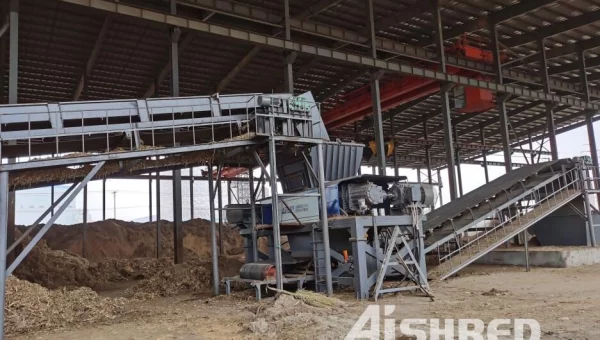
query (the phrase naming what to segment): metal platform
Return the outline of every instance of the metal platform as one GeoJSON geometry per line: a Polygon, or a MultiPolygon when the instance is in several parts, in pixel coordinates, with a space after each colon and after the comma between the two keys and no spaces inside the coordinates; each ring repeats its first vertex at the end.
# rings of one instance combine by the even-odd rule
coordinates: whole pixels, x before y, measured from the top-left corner
{"type": "MultiPolygon", "coordinates": [[[[15,163],[32,162],[34,156],[59,158],[70,153],[76,153],[78,157],[90,154],[119,153],[126,151],[143,151],[142,157],[161,156],[168,152],[156,149],[173,148],[223,142],[240,142],[255,136],[269,136],[271,119],[277,120],[278,129],[273,135],[285,137],[313,138],[313,119],[317,124],[321,121],[312,108],[318,105],[310,101],[313,96],[297,97],[286,94],[252,94],[149,99],[112,100],[106,101],[28,104],[24,105],[5,105],[0,107],[0,138],[3,142],[0,148],[0,158],[17,158],[15,163]]],[[[197,149],[181,150],[181,152],[198,151],[197,149]]],[[[12,164],[11,169],[19,168],[12,164]]]]}
{"type": "MultiPolygon", "coordinates": [[[[319,110],[310,93],[295,97],[288,94],[252,94],[219,95],[191,97],[119,100],[84,102],[48,103],[0,106],[0,157],[13,159],[10,163],[0,164],[0,171],[11,171],[11,187],[17,189],[48,185],[81,180],[96,162],[107,162],[94,178],[109,178],[114,176],[137,175],[145,172],[170,170],[206,164],[210,161],[228,166],[249,167],[253,161],[240,156],[245,150],[267,144],[269,137],[278,142],[339,145],[339,143],[329,142],[321,121],[319,110]],[[276,125],[274,132],[270,133],[270,124],[276,125]],[[60,168],[55,171],[47,171],[48,168],[60,168]],[[76,164],[85,168],[71,168],[76,164]]],[[[351,149],[357,149],[358,144],[344,143],[351,149]]]]}

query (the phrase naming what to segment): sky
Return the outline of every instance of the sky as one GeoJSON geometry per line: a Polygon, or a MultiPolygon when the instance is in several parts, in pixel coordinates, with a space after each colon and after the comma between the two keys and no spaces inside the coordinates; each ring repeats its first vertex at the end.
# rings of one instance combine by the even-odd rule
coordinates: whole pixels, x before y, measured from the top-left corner
{"type": "MultiPolygon", "coordinates": [[[[115,218],[128,221],[145,222],[150,220],[149,201],[149,184],[147,180],[107,180],[106,191],[107,218],[115,218]]],[[[32,224],[37,218],[50,204],[50,188],[17,191],[16,205],[17,209],[16,223],[25,225],[32,224]]],[[[589,155],[589,145],[586,127],[582,127],[557,136],[559,158],[568,158],[578,156],[589,155]]],[[[102,184],[100,180],[89,183],[88,192],[88,222],[102,220],[102,184]]],[[[466,193],[484,184],[485,180],[483,167],[476,165],[461,165],[464,192],[466,193]]],[[[194,217],[209,218],[208,199],[208,187],[206,182],[195,182],[194,191],[194,217]]],[[[81,223],[83,219],[83,197],[81,193],[56,223],[66,224],[81,223]]],[[[162,181],[161,192],[161,214],[163,219],[171,219],[172,199],[171,186],[169,181],[162,181]]],[[[190,219],[189,182],[183,181],[182,185],[183,199],[183,219],[190,219]]],[[[442,169],[441,174],[443,186],[442,195],[443,202],[449,202],[449,192],[447,184],[447,171],[442,169]]],[[[408,177],[409,181],[417,182],[417,169],[402,169],[398,173],[408,177]]],[[[490,181],[504,174],[504,167],[489,166],[490,181]]],[[[152,215],[156,216],[156,182],[153,180],[152,191],[152,215]]],[[[521,153],[515,152],[512,159],[516,162],[525,163],[525,159],[521,153]]],[[[600,134],[600,121],[593,124],[596,132],[596,146],[600,144],[598,138],[600,134]]],[[[503,161],[502,154],[497,154],[487,157],[491,161],[503,161]]],[[[223,184],[222,201],[227,204],[227,186],[223,184]]],[[[56,189],[55,198],[67,189],[63,186],[56,189]]],[[[363,167],[362,173],[370,173],[371,168],[363,167]]],[[[428,181],[424,170],[421,178],[423,182],[428,181]]],[[[238,189],[234,186],[234,196],[238,196],[238,189]]],[[[386,169],[388,174],[393,174],[393,168],[386,169]]],[[[434,182],[437,182],[437,174],[434,170],[434,182]]],[[[182,174],[187,175],[188,171],[183,169],[182,174]]],[[[542,156],[542,160],[546,159],[550,156],[542,156]]],[[[534,147],[540,144],[534,143],[534,147]]],[[[267,194],[269,189],[267,185],[267,194]]]]}

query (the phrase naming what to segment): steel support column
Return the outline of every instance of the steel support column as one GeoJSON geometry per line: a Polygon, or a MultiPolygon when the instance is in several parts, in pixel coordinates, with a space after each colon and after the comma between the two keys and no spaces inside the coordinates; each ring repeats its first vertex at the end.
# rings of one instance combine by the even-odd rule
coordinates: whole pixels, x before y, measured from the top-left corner
{"type": "MultiPolygon", "coordinates": [[[[558,160],[558,151],[557,146],[555,126],[554,115],[554,110],[555,106],[554,103],[546,102],[545,104],[546,112],[547,126],[548,136],[550,144],[551,154],[552,160],[558,160]]],[[[542,80],[544,84],[544,92],[551,93],[550,86],[547,63],[547,59],[546,54],[543,38],[538,41],[538,48],[540,51],[540,69],[542,80]]]]}
{"type": "MultiPolygon", "coordinates": [[[[595,189],[600,189],[599,183],[600,171],[598,155],[595,137],[595,133],[593,123],[593,113],[591,112],[586,115],[586,122],[590,152],[590,156],[592,160],[593,169],[592,170],[593,181],[595,189]]],[[[597,204],[600,205],[600,192],[596,195],[597,197],[597,204]]]]}
{"type": "Polygon", "coordinates": [[[253,168],[251,164],[248,170],[249,176],[249,190],[250,196],[251,218],[252,228],[251,232],[252,236],[252,262],[258,262],[257,232],[256,223],[256,196],[257,192],[254,191],[254,181],[253,168]]]}
{"type": "Polygon", "coordinates": [[[102,182],[102,220],[105,221],[106,219],[106,179],[103,179],[102,182]]]}
{"type": "MultiPolygon", "coordinates": [[[[444,134],[444,139],[446,151],[446,157],[448,164],[448,183],[450,194],[450,199],[453,200],[457,198],[456,175],[454,145],[452,133],[452,121],[449,97],[449,88],[446,83],[441,86],[440,93],[444,134]]],[[[438,56],[439,66],[439,71],[443,72],[447,72],[445,53],[444,47],[443,28],[440,8],[438,0],[432,0],[433,21],[435,26],[435,33],[436,51],[438,56]]]]}
{"type": "Polygon", "coordinates": [[[87,217],[88,213],[88,186],[86,185],[83,189],[83,210],[82,237],[82,241],[81,250],[82,258],[86,258],[87,231],[88,225],[87,226],[88,221],[87,217]]]}
{"type": "MultiPolygon", "coordinates": [[[[489,183],[489,171],[487,161],[487,151],[484,147],[484,149],[482,152],[483,160],[483,164],[485,179],[486,183],[489,183]]],[[[480,124],[480,135],[481,143],[485,148],[485,137],[484,126],[480,124]]]]}
{"type": "MultiPolygon", "coordinates": [[[[455,150],[456,159],[457,173],[458,185],[459,191],[459,195],[462,197],[464,195],[463,186],[462,173],[461,169],[460,156],[460,148],[457,146],[455,150]]],[[[458,143],[458,133],[456,127],[454,129],[455,135],[455,139],[458,143]]]]}
{"type": "Polygon", "coordinates": [[[577,52],[578,59],[579,65],[579,74],[581,87],[583,91],[584,98],[583,99],[587,101],[591,100],[590,99],[589,86],[587,75],[586,66],[586,62],[584,50],[580,48],[577,52]]]}
{"type": "Polygon", "coordinates": [[[526,272],[530,272],[530,258],[528,241],[527,237],[528,235],[527,230],[524,230],[522,233],[523,240],[524,244],[524,249],[526,272]]]}
{"type": "Polygon", "coordinates": [[[181,176],[181,171],[173,171],[173,217],[174,257],[174,261],[177,265],[183,263],[183,239],[182,214],[182,199],[181,176]]]}
{"type": "Polygon", "coordinates": [[[161,191],[160,172],[157,172],[156,175],[156,258],[159,258],[161,255],[161,191]]]}
{"type": "MultiPolygon", "coordinates": [[[[431,158],[431,153],[430,151],[431,147],[428,143],[425,148],[425,164],[427,168],[428,184],[432,184],[432,179],[431,158]]],[[[423,133],[424,139],[427,143],[429,134],[428,133],[427,119],[425,117],[423,120],[423,133]]]]}
{"type": "MultiPolygon", "coordinates": [[[[227,183],[227,203],[228,205],[233,204],[232,199],[233,201],[232,193],[231,180],[228,180],[227,183]]],[[[238,203],[239,205],[239,202],[238,203]]]]}
{"type": "Polygon", "coordinates": [[[210,224],[211,246],[213,289],[214,295],[219,295],[219,280],[218,254],[217,237],[217,233],[215,219],[215,206],[214,208],[215,191],[213,175],[213,166],[211,162],[208,167],[209,203],[210,224]]]}
{"type": "Polygon", "coordinates": [[[223,222],[223,206],[222,195],[223,197],[222,188],[222,181],[219,179],[217,182],[217,188],[216,190],[218,206],[217,204],[218,220],[219,245],[219,255],[225,255],[224,247],[224,243],[223,222]]]}
{"type": "Polygon", "coordinates": [[[9,73],[8,100],[9,104],[16,104],[18,100],[18,87],[19,47],[19,0],[10,0],[9,27],[10,31],[9,38],[9,73]]]}
{"type": "Polygon", "coordinates": [[[193,220],[195,216],[194,215],[194,182],[193,169],[191,166],[189,169],[190,177],[189,181],[190,201],[190,219],[193,220]]]}
{"type": "Polygon", "coordinates": [[[274,120],[271,116],[271,134],[268,145],[269,153],[271,197],[272,205],[272,215],[274,250],[276,273],[276,285],[278,289],[283,289],[283,281],[282,283],[283,276],[282,269],[281,246],[280,221],[279,218],[279,203],[277,186],[276,159],[276,148],[275,141],[273,137],[274,120]]]}
{"type": "MultiPolygon", "coordinates": [[[[586,113],[586,124],[588,136],[590,155],[593,167],[592,172],[594,187],[594,189],[600,189],[600,172],[598,156],[593,121],[594,111],[590,111],[586,113]]],[[[586,63],[584,51],[581,47],[577,53],[579,64],[579,71],[580,81],[583,91],[585,100],[590,100],[589,90],[589,86],[586,69],[586,63]]],[[[600,193],[596,193],[597,201],[597,205],[600,205],[600,193]]]]}
{"type": "MultiPolygon", "coordinates": [[[[383,71],[373,71],[371,75],[371,88],[373,119],[377,158],[377,165],[380,175],[386,175],[386,161],[384,133],[383,132],[381,99],[380,94],[380,79],[383,75],[383,71]]],[[[375,60],[377,57],[377,52],[374,17],[374,13],[373,0],[365,0],[367,9],[367,26],[369,30],[370,46],[370,54],[375,60]]]]}
{"type": "MultiPolygon", "coordinates": [[[[294,90],[293,85],[293,63],[297,55],[296,53],[292,52],[293,53],[284,52],[284,91],[293,94],[294,90]]],[[[284,32],[285,40],[291,41],[290,13],[290,7],[289,0],[283,0],[284,4],[284,32]]]]}
{"type": "Polygon", "coordinates": [[[328,221],[327,206],[324,167],[324,145],[320,143],[317,147],[317,155],[319,167],[318,173],[319,177],[320,211],[321,229],[322,231],[325,261],[324,265],[326,280],[327,295],[333,295],[330,247],[328,221]]]}
{"type": "MultiPolygon", "coordinates": [[[[497,93],[497,107],[499,115],[500,132],[502,143],[505,168],[506,174],[512,170],[512,162],[509,131],[506,103],[507,97],[503,94],[497,93]]],[[[497,84],[504,84],[501,55],[498,38],[497,26],[495,22],[491,22],[489,27],[490,33],[490,37],[492,45],[493,63],[496,79],[497,84]]]]}
{"type": "Polygon", "coordinates": [[[443,186],[442,181],[441,170],[438,169],[437,174],[438,184],[439,194],[438,198],[439,197],[440,206],[444,205],[443,200],[443,186]]]}
{"type": "MultiPolygon", "coordinates": [[[[261,181],[261,183],[259,183],[259,187],[261,184],[262,183],[261,194],[261,198],[264,199],[265,199],[266,195],[266,188],[265,190],[266,183],[266,179],[265,179],[261,181]]],[[[266,174],[265,172],[262,173],[266,174]]]]}
{"type": "Polygon", "coordinates": [[[548,138],[550,143],[550,147],[551,155],[552,160],[558,160],[559,157],[558,154],[556,136],[556,130],[554,116],[554,108],[552,104],[546,104],[547,127],[548,133],[548,138]]]}
{"type": "MultiPolygon", "coordinates": [[[[533,142],[531,133],[528,134],[529,145],[529,149],[532,150],[533,150],[533,142]]],[[[531,152],[530,155],[530,164],[534,164],[535,162],[535,156],[536,156],[535,152],[531,152]]]]}
{"type": "Polygon", "coordinates": [[[7,239],[9,207],[9,172],[0,172],[0,340],[4,338],[4,321],[6,280],[7,276],[6,272],[7,260],[7,239]]]}
{"type": "MultiPolygon", "coordinates": [[[[55,200],[55,187],[53,184],[50,189],[50,198],[51,204],[52,206],[55,200]]],[[[51,217],[54,213],[54,209],[52,207],[51,213],[51,217]]]]}
{"type": "MultiPolygon", "coordinates": [[[[8,104],[18,104],[18,80],[19,58],[19,14],[20,0],[10,0],[9,9],[10,10],[9,17],[9,73],[8,96],[8,104]]],[[[10,243],[14,242],[15,236],[15,191],[10,191],[8,195],[8,221],[7,242],[10,243]]],[[[14,256],[9,254],[7,261],[10,265],[14,256]]],[[[13,163],[15,159],[9,159],[8,162],[13,163]]]]}
{"type": "MultiPolygon", "coordinates": [[[[392,157],[393,161],[394,176],[398,177],[399,175],[399,170],[397,161],[396,142],[395,118],[395,116],[392,116],[390,124],[391,124],[392,141],[393,141],[394,148],[392,157]]],[[[359,170],[359,175],[360,173],[360,168],[359,170]]]]}
{"type": "MultiPolygon", "coordinates": [[[[4,99],[6,95],[5,89],[5,80],[4,75],[6,71],[5,64],[6,66],[6,54],[8,37],[5,35],[0,36],[0,104],[6,104],[4,99]]],[[[10,24],[7,22],[8,26],[10,24]]]]}
{"type": "Polygon", "coordinates": [[[148,184],[149,196],[148,194],[149,202],[148,200],[149,206],[149,222],[152,222],[153,220],[153,210],[152,187],[152,183],[153,181],[151,177],[149,176],[150,177],[148,180],[148,184]]]}
{"type": "MultiPolygon", "coordinates": [[[[174,246],[174,260],[176,264],[183,263],[183,239],[182,216],[181,173],[181,169],[173,170],[173,224],[174,246]]],[[[171,72],[171,97],[177,97],[180,95],[179,78],[179,39],[181,35],[181,31],[179,27],[170,27],[170,34],[171,41],[170,50],[171,72]]],[[[170,12],[173,16],[177,14],[177,0],[170,0],[170,12]]]]}
{"type": "Polygon", "coordinates": [[[593,212],[592,212],[590,195],[588,190],[591,189],[590,184],[591,182],[589,177],[590,175],[589,171],[582,166],[581,167],[580,175],[583,189],[586,218],[586,233],[587,245],[592,247],[596,247],[596,239],[593,221],[593,212]]]}

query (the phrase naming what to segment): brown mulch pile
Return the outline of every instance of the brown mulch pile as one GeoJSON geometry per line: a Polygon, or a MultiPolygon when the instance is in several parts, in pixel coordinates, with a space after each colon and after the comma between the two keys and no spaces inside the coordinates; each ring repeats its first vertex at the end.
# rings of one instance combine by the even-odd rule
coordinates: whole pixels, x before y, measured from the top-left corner
{"type": "MultiPolygon", "coordinates": [[[[208,289],[211,281],[211,262],[189,253],[185,258],[185,264],[175,265],[172,258],[107,259],[103,261],[92,263],[75,254],[66,251],[50,249],[43,240],[32,251],[25,261],[14,272],[15,276],[51,289],[87,287],[95,289],[108,289],[116,282],[139,280],[140,282],[132,293],[139,293],[137,297],[146,299],[151,297],[166,296],[171,296],[183,293],[193,293],[208,289]]],[[[219,258],[220,276],[233,276],[237,274],[243,262],[237,257],[224,256],[219,258]]]]}
{"type": "MultiPolygon", "coordinates": [[[[156,256],[156,222],[137,223],[111,219],[110,220],[88,223],[87,228],[86,257],[90,262],[96,262],[111,258],[125,259],[144,258],[151,258],[156,256]]],[[[211,249],[210,228],[210,222],[201,218],[182,222],[184,233],[183,243],[185,255],[204,258],[209,258],[211,249]]],[[[78,255],[82,255],[82,247],[83,225],[78,224],[74,225],[54,225],[44,237],[49,247],[58,250],[64,250],[78,255]]],[[[243,251],[243,243],[238,231],[223,225],[223,243],[224,249],[228,255],[240,255],[243,251]]],[[[173,226],[172,222],[162,220],[160,224],[160,257],[173,257],[173,226]]]]}
{"type": "MultiPolygon", "coordinates": [[[[107,289],[115,282],[148,279],[172,265],[173,247],[172,224],[166,221],[161,222],[161,258],[156,260],[156,223],[134,223],[114,220],[88,224],[88,239],[85,259],[81,257],[81,226],[54,226],[23,262],[15,271],[16,276],[52,289],[63,287],[73,288],[82,286],[97,289],[107,289]]],[[[184,260],[201,263],[200,259],[210,259],[210,233],[208,221],[200,219],[184,222],[184,260]]],[[[224,247],[226,254],[235,258],[243,252],[241,237],[238,232],[228,227],[224,227],[224,247]]],[[[210,264],[203,265],[210,271],[210,264]]],[[[239,271],[239,265],[233,265],[239,271]]]]}

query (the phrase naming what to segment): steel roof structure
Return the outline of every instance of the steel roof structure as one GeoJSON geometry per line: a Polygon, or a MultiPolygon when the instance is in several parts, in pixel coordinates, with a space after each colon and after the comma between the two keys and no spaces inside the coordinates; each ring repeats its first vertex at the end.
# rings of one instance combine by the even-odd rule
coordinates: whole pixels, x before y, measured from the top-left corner
{"type": "Polygon", "coordinates": [[[23,103],[138,98],[170,95],[170,47],[174,28],[178,36],[180,96],[203,95],[214,93],[279,92],[292,85],[295,94],[310,90],[321,103],[323,115],[350,98],[353,91],[370,85],[376,71],[383,72],[380,83],[412,75],[440,82],[442,90],[381,112],[383,137],[374,129],[373,119],[368,116],[330,131],[331,136],[339,139],[363,141],[376,136],[396,139],[395,159],[387,159],[389,166],[438,168],[450,165],[444,118],[449,116],[460,163],[479,162],[482,154],[500,151],[550,154],[543,150],[530,150],[529,141],[556,143],[553,135],[597,120],[600,74],[600,0],[436,0],[432,1],[412,0],[178,0],[174,15],[168,0],[11,0],[20,7],[10,9],[6,0],[2,9],[2,47],[0,51],[0,97],[2,101],[23,103]],[[481,112],[462,114],[445,108],[444,99],[449,88],[447,84],[470,85],[494,91],[497,107],[481,112]],[[491,64],[444,52],[465,34],[481,48],[497,56],[491,64]],[[9,42],[10,13],[18,13],[18,76],[11,80],[9,42]],[[454,67],[485,76],[484,80],[445,72],[445,67],[454,67]],[[292,84],[286,84],[284,72],[289,64],[292,71],[292,84]],[[9,100],[11,81],[18,87],[13,102],[9,100]],[[442,28],[440,40],[435,27],[442,28]]]}

